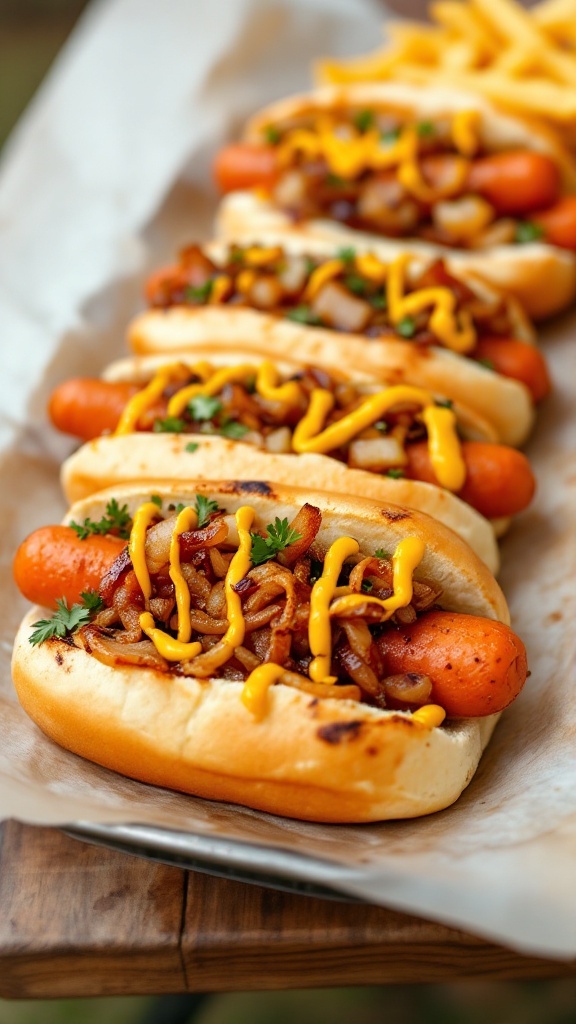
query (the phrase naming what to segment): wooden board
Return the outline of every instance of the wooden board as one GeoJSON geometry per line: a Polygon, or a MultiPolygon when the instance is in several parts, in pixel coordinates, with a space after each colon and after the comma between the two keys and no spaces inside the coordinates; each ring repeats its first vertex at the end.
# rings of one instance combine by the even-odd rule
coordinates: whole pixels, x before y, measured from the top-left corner
{"type": "Polygon", "coordinates": [[[309,987],[445,981],[468,977],[496,979],[558,977],[576,974],[576,965],[524,957],[448,927],[381,908],[288,894],[156,864],[143,859],[84,844],[52,829],[24,827],[12,822],[2,826],[0,856],[0,998],[38,998],[284,989],[309,987]]]}

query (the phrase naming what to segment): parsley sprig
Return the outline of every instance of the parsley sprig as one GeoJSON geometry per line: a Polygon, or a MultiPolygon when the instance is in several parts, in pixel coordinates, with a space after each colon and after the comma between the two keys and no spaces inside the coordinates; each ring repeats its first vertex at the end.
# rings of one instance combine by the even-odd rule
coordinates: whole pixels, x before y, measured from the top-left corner
{"type": "Polygon", "coordinates": [[[106,504],[106,514],[98,521],[94,521],[87,517],[82,524],[71,521],[69,525],[77,534],[82,541],[92,535],[102,535],[114,533],[122,539],[129,539],[132,521],[126,504],[120,506],[114,497],[106,504]]]}
{"type": "Polygon", "coordinates": [[[101,609],[104,603],[96,591],[87,591],[81,593],[82,603],[75,603],[69,608],[65,598],[56,600],[57,610],[51,618],[39,620],[33,624],[33,631],[30,635],[29,642],[34,646],[38,645],[53,637],[64,638],[70,635],[83,625],[89,623],[94,613],[101,609]]]}
{"type": "Polygon", "coordinates": [[[273,558],[280,552],[293,543],[301,538],[301,534],[289,526],[287,517],[281,520],[277,516],[273,524],[267,524],[266,531],[269,536],[265,538],[256,533],[251,533],[252,542],[251,559],[254,566],[260,565],[273,558]]]}
{"type": "Polygon", "coordinates": [[[197,494],[194,507],[198,517],[198,521],[197,528],[201,528],[209,522],[212,514],[219,511],[219,507],[217,502],[208,498],[201,494],[197,494]]]}

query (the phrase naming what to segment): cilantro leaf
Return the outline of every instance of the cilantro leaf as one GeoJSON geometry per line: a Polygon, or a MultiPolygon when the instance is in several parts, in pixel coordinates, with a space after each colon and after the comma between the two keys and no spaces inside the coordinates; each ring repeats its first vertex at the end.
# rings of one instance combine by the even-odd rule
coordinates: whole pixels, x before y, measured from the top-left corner
{"type": "Polygon", "coordinates": [[[322,323],[321,318],[316,315],[307,305],[299,305],[287,311],[285,315],[287,319],[300,323],[314,326],[318,326],[322,323]]]}
{"type": "Polygon", "coordinates": [[[153,425],[153,432],[162,433],[182,433],[184,430],[186,425],[184,420],[179,417],[167,417],[163,419],[159,418],[155,418],[153,425]]]}
{"type": "Polygon", "coordinates": [[[346,264],[353,264],[355,260],[356,256],[356,250],[352,247],[346,247],[339,249],[336,253],[336,258],[340,260],[346,264]]]}
{"type": "Polygon", "coordinates": [[[77,534],[79,538],[83,540],[92,535],[103,535],[117,531],[117,535],[122,539],[129,539],[132,522],[126,503],[120,507],[116,499],[111,499],[106,506],[106,514],[98,522],[86,518],[82,525],[73,520],[68,524],[77,534]]]}
{"type": "Polygon", "coordinates": [[[390,552],[389,552],[382,548],[375,549],[374,556],[380,559],[390,560],[391,556],[390,552]]]}
{"type": "Polygon", "coordinates": [[[281,134],[279,130],[273,125],[268,125],[264,130],[264,135],[267,142],[272,145],[276,145],[281,139],[281,134]]]}
{"type": "Polygon", "coordinates": [[[194,507],[198,517],[198,528],[202,527],[208,523],[212,514],[220,510],[216,501],[210,499],[201,494],[197,494],[194,507]]]}
{"type": "Polygon", "coordinates": [[[104,601],[96,590],[82,591],[81,596],[84,607],[91,612],[95,612],[101,610],[104,606],[104,601]]]}
{"type": "Polygon", "coordinates": [[[150,501],[155,504],[161,509],[162,507],[163,502],[161,496],[156,494],[152,494],[154,495],[151,495],[150,501]]]}
{"type": "Polygon", "coordinates": [[[487,369],[494,371],[494,363],[491,359],[483,358],[475,361],[480,365],[487,369]]]}
{"type": "Polygon", "coordinates": [[[374,309],[385,310],[387,309],[388,303],[387,296],[384,290],[383,290],[368,297],[368,300],[370,304],[374,309]]]}
{"type": "Polygon", "coordinates": [[[302,537],[300,533],[290,527],[287,517],[281,520],[276,516],[274,524],[267,524],[266,531],[269,536],[265,538],[256,533],[251,533],[252,542],[251,559],[254,566],[259,565],[273,558],[278,553],[302,537]]]}
{"type": "Polygon", "coordinates": [[[416,323],[412,317],[406,316],[399,321],[396,325],[396,330],[398,334],[405,338],[411,338],[415,334],[416,328],[416,323]]]}
{"type": "Polygon", "coordinates": [[[515,241],[520,244],[524,244],[538,240],[543,236],[544,232],[540,225],[530,221],[522,221],[517,224],[515,234],[515,241]]]}
{"type": "Polygon", "coordinates": [[[185,301],[200,303],[206,303],[210,298],[214,284],[214,280],[210,278],[199,286],[188,286],[185,290],[184,295],[185,301]]]}
{"type": "Polygon", "coordinates": [[[357,274],[349,274],[344,279],[345,286],[354,294],[362,296],[365,292],[368,284],[364,278],[357,274]]]}
{"type": "Polygon", "coordinates": [[[238,421],[230,419],[223,423],[217,430],[219,434],[230,439],[241,439],[245,434],[249,432],[249,428],[244,424],[238,421]]]}
{"type": "Polygon", "coordinates": [[[422,138],[429,138],[435,134],[435,126],[433,122],[429,120],[423,120],[417,124],[417,131],[418,135],[422,138]]]}
{"type": "Polygon", "coordinates": [[[385,475],[390,478],[399,479],[404,478],[405,474],[403,470],[398,468],[391,468],[386,471],[385,475]]]}
{"type": "Polygon", "coordinates": [[[57,610],[51,618],[39,620],[33,624],[33,631],[30,635],[29,642],[34,646],[40,644],[53,637],[63,638],[69,635],[81,626],[90,622],[91,610],[81,604],[73,604],[69,609],[65,598],[56,600],[57,610]]]}
{"type": "Polygon", "coordinates": [[[210,420],[222,410],[222,403],[218,398],[202,394],[195,395],[188,403],[187,408],[194,421],[201,422],[210,420]]]}
{"type": "Polygon", "coordinates": [[[435,403],[436,407],[452,409],[453,407],[453,400],[447,398],[445,399],[435,399],[435,403]]]}
{"type": "Polygon", "coordinates": [[[190,453],[194,453],[198,448],[199,444],[195,442],[191,442],[187,444],[186,443],[185,450],[190,453]]]}
{"type": "Polygon", "coordinates": [[[363,133],[365,132],[374,125],[374,111],[365,108],[354,115],[353,122],[358,131],[363,133]]]}

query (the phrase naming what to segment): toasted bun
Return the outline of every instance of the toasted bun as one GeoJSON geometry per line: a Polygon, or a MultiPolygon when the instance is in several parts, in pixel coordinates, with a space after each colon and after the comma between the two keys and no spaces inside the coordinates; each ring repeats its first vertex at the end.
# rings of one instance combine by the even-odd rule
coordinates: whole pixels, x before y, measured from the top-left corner
{"type": "Polygon", "coordinates": [[[83,445],[63,463],[61,475],[62,486],[68,502],[78,501],[105,487],[120,486],[124,483],[169,479],[182,484],[192,476],[207,480],[220,479],[226,470],[238,480],[270,479],[279,484],[287,484],[296,479],[313,481],[318,490],[400,504],[425,512],[453,530],[466,541],[495,575],[499,570],[499,553],[493,529],[485,518],[448,491],[427,483],[386,477],[363,470],[349,468],[337,460],[318,454],[274,454],[220,437],[198,436],[193,439],[197,447],[194,452],[186,451],[191,435],[134,433],[130,435],[100,437],[83,445]]]}
{"type": "MultiPolygon", "coordinates": [[[[464,721],[429,730],[403,713],[382,711],[355,702],[332,699],[314,700],[309,695],[278,684],[269,691],[266,716],[257,721],[240,701],[241,684],[220,679],[203,681],[127,666],[109,667],[65,641],[53,639],[33,648],[28,642],[32,622],[42,614],[34,608],[19,628],[13,656],[13,676],[20,701],[33,720],[56,742],[84,757],[133,778],[204,797],[241,803],[257,809],[308,820],[332,822],[356,822],[416,816],[449,806],[470,781],[497,717],[464,721]]],[[[435,578],[444,588],[443,607],[509,622],[504,596],[484,565],[459,538],[423,514],[376,502],[350,501],[340,496],[254,482],[191,483],[185,492],[175,485],[153,486],[166,502],[187,501],[199,490],[213,497],[230,512],[247,503],[255,509],[260,527],[278,515],[292,517],[304,500],[321,507],[324,516],[318,542],[329,546],[339,535],[352,534],[366,555],[382,544],[393,548],[405,535],[419,535],[428,546],[415,578],[435,578]]],[[[151,494],[135,486],[105,491],[72,507],[67,520],[100,517],[112,495],[133,510],[151,494]]]]}
{"type": "MultiPolygon", "coordinates": [[[[412,252],[427,258],[440,255],[447,259],[449,269],[479,272],[487,280],[513,293],[522,301],[530,315],[537,319],[545,318],[567,307],[576,295],[576,257],[572,253],[544,244],[498,246],[485,251],[459,251],[410,239],[396,242],[344,228],[325,220],[312,221],[295,229],[288,218],[254,195],[238,193],[223,200],[218,229],[223,237],[241,241],[246,233],[256,236],[268,229],[289,235],[295,231],[342,246],[352,245],[361,251],[371,250],[384,259],[390,259],[408,246],[412,252]]],[[[260,111],[248,123],[244,137],[248,141],[260,140],[267,125],[296,121],[313,111],[352,108],[388,109],[420,119],[437,119],[464,110],[477,110],[479,117],[479,135],[483,146],[489,153],[511,148],[521,148],[544,153],[556,162],[568,191],[576,190],[576,166],[573,156],[562,144],[556,134],[529,120],[516,117],[498,110],[482,97],[440,88],[432,89],[401,83],[360,83],[356,85],[331,86],[281,100],[260,111]]]]}
{"type": "Polygon", "coordinates": [[[455,249],[414,238],[395,240],[378,235],[352,229],[327,219],[317,219],[294,224],[287,215],[255,192],[230,192],[221,202],[216,222],[218,237],[243,244],[264,239],[286,246],[295,238],[310,249],[317,242],[325,244],[329,250],[350,246],[360,253],[371,252],[384,261],[390,261],[407,250],[416,257],[429,261],[442,257],[450,271],[458,275],[470,272],[477,274],[493,285],[514,295],[524,306],[528,314],[536,320],[542,320],[568,307],[576,295],[576,257],[572,252],[541,242],[518,245],[500,245],[484,249],[455,249]]]}
{"type": "Polygon", "coordinates": [[[496,374],[446,350],[434,347],[425,349],[398,339],[370,340],[360,335],[346,334],[323,328],[309,327],[252,309],[219,306],[193,308],[176,306],[166,310],[151,310],[135,318],[129,326],[128,342],[135,353],[170,353],[207,358],[216,353],[237,349],[246,358],[279,358],[322,367],[330,371],[346,371],[348,375],[395,383],[407,383],[428,388],[438,394],[446,394],[493,426],[498,441],[515,446],[524,443],[533,424],[534,410],[528,390],[520,383],[496,374]]]}

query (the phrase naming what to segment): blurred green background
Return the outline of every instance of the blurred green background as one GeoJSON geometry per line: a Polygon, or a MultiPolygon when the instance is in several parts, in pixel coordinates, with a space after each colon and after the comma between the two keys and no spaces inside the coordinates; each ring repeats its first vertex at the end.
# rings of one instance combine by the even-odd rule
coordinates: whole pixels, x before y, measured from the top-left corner
{"type": "MultiPolygon", "coordinates": [[[[544,1024],[576,1024],[576,982],[565,980],[529,983],[468,981],[449,985],[350,989],[305,990],[282,993],[263,993],[214,996],[203,1001],[199,1007],[189,1006],[189,1021],[198,1024],[282,1024],[317,1024],[324,1021],[336,1024],[412,1024],[419,1021],[428,1024],[544,1024]]],[[[86,0],[0,0],[0,148],[50,67],[86,5],[86,0]]],[[[183,1017],[188,1009],[183,1001],[128,998],[9,1002],[0,1000],[0,1024],[129,1024],[168,1024],[170,1015],[183,1017]]]]}

